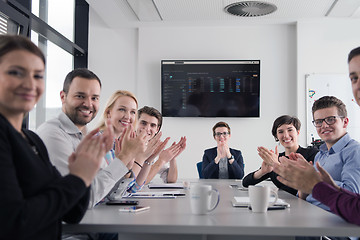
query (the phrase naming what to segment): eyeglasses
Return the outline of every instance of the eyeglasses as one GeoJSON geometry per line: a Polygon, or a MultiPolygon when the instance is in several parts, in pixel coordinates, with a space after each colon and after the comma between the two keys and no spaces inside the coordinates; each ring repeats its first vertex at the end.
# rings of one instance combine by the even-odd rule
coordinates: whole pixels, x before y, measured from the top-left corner
{"type": "Polygon", "coordinates": [[[328,117],[327,117],[323,119],[317,119],[312,121],[313,125],[318,128],[322,126],[323,121],[325,121],[325,123],[329,125],[333,125],[336,121],[336,118],[344,118],[344,116],[330,116],[328,117]]]}
{"type": "Polygon", "coordinates": [[[220,137],[222,134],[225,138],[228,134],[229,135],[231,134],[228,132],[221,132],[223,133],[219,132],[216,132],[215,135],[216,137],[220,137]]]}

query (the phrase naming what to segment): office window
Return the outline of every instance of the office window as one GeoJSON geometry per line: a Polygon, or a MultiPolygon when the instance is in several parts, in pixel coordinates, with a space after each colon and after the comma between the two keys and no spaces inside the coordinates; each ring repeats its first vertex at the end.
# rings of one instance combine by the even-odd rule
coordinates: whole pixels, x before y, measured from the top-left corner
{"type": "Polygon", "coordinates": [[[8,16],[1,12],[0,13],[0,34],[18,34],[20,26],[20,25],[10,19],[9,18],[8,16]]]}
{"type": "Polygon", "coordinates": [[[55,116],[60,112],[61,106],[61,102],[59,94],[62,89],[63,80],[68,72],[75,68],[82,67],[87,67],[88,29],[88,20],[89,4],[84,0],[63,0],[59,1],[39,0],[9,0],[5,1],[0,1],[0,34],[9,33],[23,35],[29,37],[43,52],[46,58],[47,63],[45,77],[46,90],[43,96],[35,107],[28,115],[24,122],[24,126],[34,130],[45,121],[55,116]]]}
{"type": "MultiPolygon", "coordinates": [[[[60,113],[61,109],[60,91],[62,90],[62,84],[67,73],[73,69],[73,55],[72,55],[45,37],[32,30],[31,33],[31,40],[42,50],[46,57],[45,92],[35,108],[29,113],[28,128],[35,131],[43,122],[55,117],[60,113]]],[[[65,12],[66,8],[61,11],[62,7],[52,3],[57,2],[55,1],[48,2],[43,0],[36,0],[32,2],[32,12],[46,22],[52,27],[67,34],[71,39],[73,38],[74,20],[73,14],[68,15],[60,15],[65,12]],[[54,10],[58,7],[57,11],[54,10]],[[54,25],[50,25],[51,22],[54,25]]],[[[74,9],[74,1],[65,0],[65,4],[71,2],[73,4],[65,6],[70,9],[74,9]]],[[[75,11],[66,11],[72,13],[75,11]]]]}
{"type": "Polygon", "coordinates": [[[48,113],[47,111],[46,120],[54,116],[50,113],[55,109],[61,109],[60,92],[63,87],[63,83],[66,75],[73,69],[73,56],[56,45],[49,41],[48,42],[47,61],[46,70],[47,74],[46,95],[46,109],[50,111],[48,113]]]}
{"type": "MultiPolygon", "coordinates": [[[[46,121],[57,116],[61,110],[60,93],[64,79],[67,73],[73,69],[73,56],[57,45],[40,35],[35,31],[31,31],[31,40],[38,45],[46,55],[46,89],[43,96],[35,108],[29,113],[29,129],[34,130],[46,121]]],[[[32,13],[48,24],[67,38],[73,42],[74,37],[74,0],[53,1],[41,0],[32,0],[32,13]]]]}
{"type": "Polygon", "coordinates": [[[34,130],[45,121],[55,117],[61,112],[61,108],[62,106],[60,98],[60,92],[63,86],[63,82],[67,73],[73,69],[73,55],[72,55],[50,41],[40,37],[38,33],[32,31],[31,36],[31,40],[41,48],[44,53],[46,53],[46,74],[45,78],[46,84],[45,92],[37,105],[29,114],[29,129],[34,130]]]}
{"type": "Polygon", "coordinates": [[[7,32],[7,17],[2,13],[0,13],[0,34],[6,34],[7,32]]]}
{"type": "MultiPolygon", "coordinates": [[[[29,129],[34,130],[44,122],[58,115],[61,110],[61,102],[59,94],[62,88],[63,79],[67,73],[73,69],[73,55],[72,55],[43,36],[32,30],[31,33],[31,40],[39,46],[46,56],[46,74],[45,78],[46,84],[45,92],[37,105],[29,114],[29,120],[28,124],[29,129]]],[[[33,0],[31,4],[32,13],[38,17],[46,23],[71,41],[74,39],[74,0],[51,1],[45,0],[33,0]]]]}
{"type": "Polygon", "coordinates": [[[74,41],[74,33],[75,11],[74,13],[75,7],[75,0],[47,1],[49,0],[32,0],[32,13],[38,17],[64,36],[69,40],[74,41]]]}

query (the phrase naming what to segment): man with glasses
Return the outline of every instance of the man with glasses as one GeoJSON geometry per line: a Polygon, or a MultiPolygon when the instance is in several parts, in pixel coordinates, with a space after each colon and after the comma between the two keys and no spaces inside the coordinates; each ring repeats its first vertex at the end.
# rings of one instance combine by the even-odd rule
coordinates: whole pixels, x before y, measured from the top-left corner
{"type": "MultiPolygon", "coordinates": [[[[347,127],[349,123],[345,104],[340,100],[333,96],[325,96],[314,102],[312,109],[313,119],[313,123],[316,128],[318,134],[325,143],[320,146],[319,151],[314,160],[316,164],[325,169],[334,180],[335,184],[341,188],[346,189],[355,193],[360,193],[360,163],[359,159],[360,153],[360,144],[349,136],[347,132],[347,127]]],[[[307,194],[300,191],[300,197],[315,205],[316,205],[326,210],[330,210],[330,208],[316,199],[312,194],[307,194]]],[[[280,157],[280,161],[287,161],[280,157]]]]}
{"type": "Polygon", "coordinates": [[[217,122],[213,128],[213,137],[217,143],[217,147],[205,150],[202,163],[202,174],[205,179],[242,179],[244,175],[244,165],[242,156],[241,151],[234,149],[228,147],[228,141],[231,136],[231,132],[230,128],[228,124],[224,122],[217,122]]]}
{"type": "MultiPolygon", "coordinates": [[[[339,186],[353,192],[358,193],[360,192],[360,162],[358,159],[360,152],[360,144],[349,136],[347,132],[347,128],[349,121],[345,104],[340,100],[333,96],[324,96],[314,102],[312,109],[313,119],[313,123],[316,128],[318,134],[325,143],[320,146],[319,151],[314,160],[317,163],[329,173],[339,186]]],[[[311,193],[310,195],[301,193],[300,197],[305,198],[309,202],[326,210],[329,210],[329,208],[314,198],[311,193]]]]}
{"type": "MultiPolygon", "coordinates": [[[[274,171],[279,174],[278,180],[287,185],[298,189],[304,193],[312,193],[311,196],[328,207],[333,212],[350,222],[360,225],[360,194],[355,194],[351,187],[355,179],[359,183],[359,159],[360,153],[358,144],[351,139],[344,149],[343,154],[339,155],[339,161],[341,156],[348,159],[343,165],[347,164],[347,172],[342,175],[343,182],[339,182],[333,174],[329,170],[326,165],[322,166],[317,161],[316,166],[318,171],[312,166],[304,161],[301,156],[292,156],[291,159],[282,159],[281,164],[274,167],[274,171]]],[[[349,76],[351,81],[354,98],[360,107],[360,83],[359,79],[360,73],[360,47],[354,49],[350,52],[348,57],[349,69],[349,76]]],[[[330,118],[324,118],[324,124],[334,125],[338,121],[347,117],[339,113],[330,118]]],[[[320,117],[314,120],[315,126],[320,126],[320,117]]],[[[336,148],[337,144],[336,142],[331,148],[336,148]]],[[[338,141],[343,141],[347,134],[338,141]]],[[[340,164],[338,167],[344,169],[340,164]]]]}

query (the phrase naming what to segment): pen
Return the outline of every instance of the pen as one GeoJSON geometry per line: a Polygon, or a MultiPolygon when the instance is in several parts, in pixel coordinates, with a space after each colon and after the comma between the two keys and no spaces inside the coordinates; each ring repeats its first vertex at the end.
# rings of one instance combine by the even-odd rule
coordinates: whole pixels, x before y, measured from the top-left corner
{"type": "Polygon", "coordinates": [[[152,198],[156,199],[157,198],[176,198],[176,196],[172,195],[130,195],[122,198],[126,198],[128,199],[141,198],[146,198],[150,199],[152,198]]]}
{"type": "Polygon", "coordinates": [[[128,207],[120,208],[119,211],[126,212],[131,212],[135,211],[136,207],[135,206],[132,206],[128,207]]]}

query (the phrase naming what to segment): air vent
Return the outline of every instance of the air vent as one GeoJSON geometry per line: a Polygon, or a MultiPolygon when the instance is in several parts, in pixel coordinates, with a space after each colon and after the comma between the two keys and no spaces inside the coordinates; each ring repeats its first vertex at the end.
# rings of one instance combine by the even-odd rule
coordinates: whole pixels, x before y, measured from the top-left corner
{"type": "Polygon", "coordinates": [[[269,3],[256,1],[242,1],[244,2],[239,2],[233,3],[225,7],[225,11],[230,14],[243,17],[255,17],[267,15],[272,13],[276,11],[277,7],[274,5],[269,3]]]}

